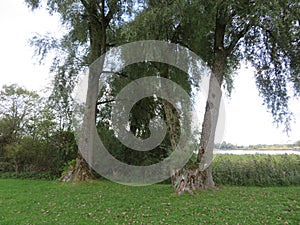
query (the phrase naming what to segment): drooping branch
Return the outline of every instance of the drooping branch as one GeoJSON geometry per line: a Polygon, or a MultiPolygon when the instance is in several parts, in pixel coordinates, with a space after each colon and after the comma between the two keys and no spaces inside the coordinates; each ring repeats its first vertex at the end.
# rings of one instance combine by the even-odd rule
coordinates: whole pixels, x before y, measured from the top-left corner
{"type": "Polygon", "coordinates": [[[86,0],[80,0],[83,5],[87,11],[90,7],[89,6],[89,5],[86,0]]]}
{"type": "Polygon", "coordinates": [[[235,36],[230,44],[225,50],[226,57],[227,56],[229,56],[232,52],[234,48],[235,48],[237,44],[245,35],[249,30],[251,28],[251,24],[250,23],[246,25],[246,27],[235,36]]]}

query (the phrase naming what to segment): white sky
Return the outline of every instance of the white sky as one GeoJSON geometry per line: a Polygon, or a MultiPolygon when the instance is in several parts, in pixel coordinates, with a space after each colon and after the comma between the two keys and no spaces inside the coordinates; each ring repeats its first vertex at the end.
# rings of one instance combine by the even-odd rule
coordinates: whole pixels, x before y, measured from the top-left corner
{"type": "Polygon", "coordinates": [[[245,65],[244,64],[239,71],[234,83],[235,87],[232,94],[231,99],[225,98],[226,122],[224,138],[223,139],[227,142],[241,145],[258,144],[293,143],[300,139],[300,100],[293,99],[290,103],[290,110],[294,113],[295,119],[292,123],[292,131],[289,137],[283,132],[283,127],[276,128],[276,124],[273,124],[271,114],[267,112],[266,107],[262,105],[263,101],[261,97],[259,97],[254,78],[254,69],[245,65]]]}
{"type": "MultiPolygon", "coordinates": [[[[50,63],[43,66],[39,66],[36,58],[33,58],[33,49],[29,46],[28,41],[35,33],[45,34],[47,32],[59,34],[59,20],[55,17],[50,17],[45,11],[33,12],[26,8],[22,0],[0,0],[0,27],[1,31],[0,40],[0,85],[16,83],[27,88],[27,89],[40,91],[49,86],[51,79],[48,70],[50,63]]],[[[282,132],[282,128],[277,128],[273,125],[271,116],[262,105],[262,100],[258,95],[253,76],[254,72],[252,68],[247,68],[243,65],[235,80],[235,89],[230,100],[225,97],[225,132],[221,131],[224,141],[239,145],[260,144],[293,143],[300,139],[300,100],[295,100],[291,102],[291,109],[295,116],[296,121],[292,126],[292,131],[289,137],[282,132]]]]}
{"type": "Polygon", "coordinates": [[[1,52],[0,57],[0,63],[1,67],[0,72],[0,85],[7,84],[17,83],[29,89],[40,90],[46,87],[50,82],[48,72],[49,64],[46,66],[39,66],[38,63],[37,58],[33,58],[34,49],[30,47],[28,41],[35,33],[45,34],[48,32],[58,32],[57,30],[59,22],[57,18],[49,16],[45,11],[35,12],[31,12],[25,5],[23,0],[0,0],[0,27],[1,31],[0,40],[0,48],[1,52]]]}

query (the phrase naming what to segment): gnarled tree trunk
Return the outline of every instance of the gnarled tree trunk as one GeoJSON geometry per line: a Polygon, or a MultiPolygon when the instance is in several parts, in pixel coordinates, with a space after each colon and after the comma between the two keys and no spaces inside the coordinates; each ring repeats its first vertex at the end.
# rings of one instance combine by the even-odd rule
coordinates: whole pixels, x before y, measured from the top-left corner
{"type": "Polygon", "coordinates": [[[92,179],[92,176],[90,167],[86,161],[79,152],[77,157],[76,159],[76,163],[74,173],[74,177],[73,182],[88,181],[92,179]]]}

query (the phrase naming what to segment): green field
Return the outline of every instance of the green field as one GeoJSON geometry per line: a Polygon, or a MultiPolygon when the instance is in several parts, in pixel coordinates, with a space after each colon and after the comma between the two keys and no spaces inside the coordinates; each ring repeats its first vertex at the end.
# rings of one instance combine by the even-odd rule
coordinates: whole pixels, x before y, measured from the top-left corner
{"type": "Polygon", "coordinates": [[[43,181],[0,179],[0,224],[101,224],[296,224],[300,224],[300,187],[270,187],[266,188],[260,187],[224,187],[218,190],[202,191],[193,196],[188,194],[175,195],[170,185],[156,185],[141,187],[124,186],[106,181],[99,181],[92,183],[82,183],[77,185],[43,181]]]}

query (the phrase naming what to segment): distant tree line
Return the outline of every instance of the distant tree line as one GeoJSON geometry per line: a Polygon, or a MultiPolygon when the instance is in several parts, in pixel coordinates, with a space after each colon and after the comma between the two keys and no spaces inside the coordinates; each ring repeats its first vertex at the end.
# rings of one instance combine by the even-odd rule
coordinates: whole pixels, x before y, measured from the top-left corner
{"type": "Polygon", "coordinates": [[[250,150],[256,149],[269,150],[276,150],[283,149],[285,150],[292,149],[295,147],[300,146],[300,141],[298,141],[293,144],[261,144],[242,146],[244,145],[239,145],[228,143],[224,141],[224,142],[216,144],[215,143],[215,147],[216,149],[227,150],[233,150],[237,149],[250,150]]]}

